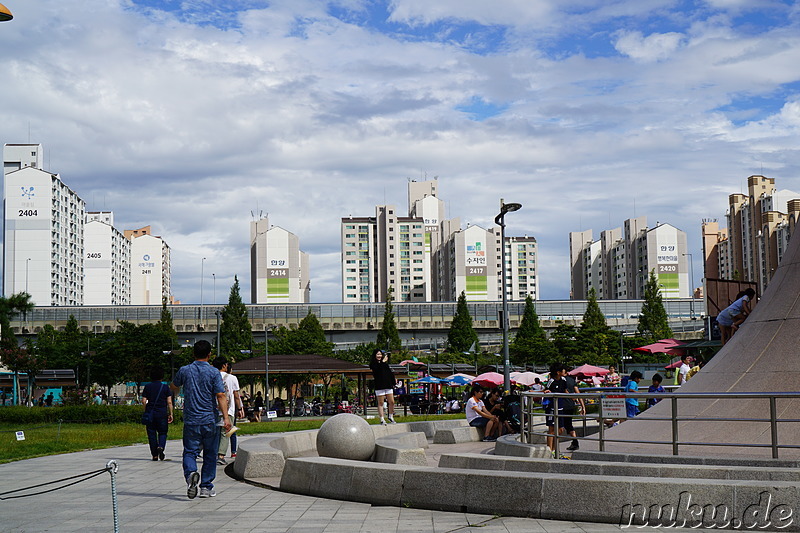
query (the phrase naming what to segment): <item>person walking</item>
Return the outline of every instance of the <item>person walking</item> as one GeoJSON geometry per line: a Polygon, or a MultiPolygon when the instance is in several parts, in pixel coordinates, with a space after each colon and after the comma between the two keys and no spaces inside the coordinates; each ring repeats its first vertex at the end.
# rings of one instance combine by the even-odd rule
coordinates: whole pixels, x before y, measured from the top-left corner
{"type": "Polygon", "coordinates": [[[170,387],[163,383],[164,373],[163,369],[159,367],[152,367],[150,374],[151,382],[145,386],[142,394],[145,411],[151,413],[150,420],[146,425],[147,435],[153,461],[165,460],[164,452],[166,445],[169,424],[173,422],[173,392],[170,387]]]}
{"type": "Polygon", "coordinates": [[[208,341],[202,340],[195,343],[193,349],[195,362],[180,368],[170,386],[175,394],[183,387],[184,393],[183,416],[184,420],[183,439],[183,470],[187,485],[187,495],[191,500],[198,495],[198,485],[200,490],[200,497],[216,497],[213,482],[216,476],[217,456],[219,440],[219,430],[216,424],[218,410],[222,417],[225,432],[231,429],[232,425],[229,418],[227,400],[221,374],[208,363],[212,347],[208,341]],[[197,460],[202,450],[203,456],[202,473],[197,473],[197,460]]]}
{"type": "MultiPolygon", "coordinates": [[[[244,408],[239,393],[239,385],[238,378],[229,373],[230,368],[230,364],[226,358],[219,356],[213,362],[213,366],[218,369],[223,380],[228,407],[228,414],[233,427],[236,427],[237,414],[239,419],[244,418],[244,408]]],[[[234,449],[232,441],[236,434],[228,435],[226,431],[220,427],[217,465],[226,466],[225,456],[229,448],[234,449]]],[[[235,451],[231,456],[235,458],[235,451]]]]}
{"type": "Polygon", "coordinates": [[[378,411],[381,425],[386,425],[387,423],[384,417],[384,399],[387,401],[389,413],[388,414],[389,422],[395,425],[394,414],[394,404],[393,389],[396,382],[394,375],[388,363],[389,358],[381,349],[376,349],[370,362],[370,366],[375,382],[375,394],[377,399],[378,411]]]}

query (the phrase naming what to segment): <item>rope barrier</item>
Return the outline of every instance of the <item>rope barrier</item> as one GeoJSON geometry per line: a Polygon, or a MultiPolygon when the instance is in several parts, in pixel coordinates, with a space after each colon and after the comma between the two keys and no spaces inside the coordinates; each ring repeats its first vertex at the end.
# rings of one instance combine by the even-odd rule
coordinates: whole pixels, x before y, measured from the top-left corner
{"type": "Polygon", "coordinates": [[[106,472],[116,472],[116,462],[113,466],[109,465],[102,469],[90,472],[43,483],[0,493],[0,500],[7,500],[45,494],[69,487],[98,476],[106,472]],[[12,496],[7,495],[25,491],[71,480],[77,478],[83,478],[68,484],[50,489],[29,494],[24,494],[12,496]]]}

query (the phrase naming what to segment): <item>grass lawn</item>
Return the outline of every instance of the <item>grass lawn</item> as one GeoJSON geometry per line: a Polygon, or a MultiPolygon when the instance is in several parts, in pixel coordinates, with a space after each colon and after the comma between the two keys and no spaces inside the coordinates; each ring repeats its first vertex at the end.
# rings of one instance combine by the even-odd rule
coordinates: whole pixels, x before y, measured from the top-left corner
{"type": "MultiPolygon", "coordinates": [[[[0,464],[30,458],[93,449],[99,449],[148,442],[144,425],[129,423],[97,424],[64,423],[60,426],[56,423],[51,424],[27,425],[8,423],[0,423],[0,464]],[[15,431],[24,431],[25,440],[18,441],[15,431]]],[[[295,418],[290,422],[286,417],[271,422],[249,423],[240,424],[239,434],[246,435],[315,429],[320,427],[325,420],[321,418],[295,418]]],[[[463,418],[464,414],[458,415],[416,416],[396,417],[397,422],[401,422],[463,418]]],[[[182,423],[175,423],[170,426],[169,439],[180,439],[182,432],[182,423]]],[[[370,424],[378,424],[378,419],[369,419],[370,424]]]]}

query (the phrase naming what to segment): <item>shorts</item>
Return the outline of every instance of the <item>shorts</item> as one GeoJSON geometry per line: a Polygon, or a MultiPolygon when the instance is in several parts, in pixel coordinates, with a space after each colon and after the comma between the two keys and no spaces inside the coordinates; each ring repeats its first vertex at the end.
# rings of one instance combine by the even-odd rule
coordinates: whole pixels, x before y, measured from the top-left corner
{"type": "Polygon", "coordinates": [[[488,425],[489,419],[486,418],[482,416],[478,416],[478,417],[474,419],[469,422],[469,425],[473,427],[484,427],[488,425]]]}
{"type": "Polygon", "coordinates": [[[627,418],[631,418],[636,417],[639,413],[638,405],[630,404],[631,403],[626,403],[626,410],[627,418]]]}
{"type": "MultiPolygon", "coordinates": [[[[571,416],[564,416],[566,415],[574,415],[574,408],[559,408],[558,413],[559,416],[558,421],[559,429],[563,428],[568,433],[574,431],[573,421],[571,416]]],[[[552,408],[545,409],[546,419],[546,427],[554,427],[555,423],[552,408]]]]}
{"type": "Polygon", "coordinates": [[[393,395],[393,389],[381,389],[375,391],[375,395],[378,396],[382,396],[393,395]]]}

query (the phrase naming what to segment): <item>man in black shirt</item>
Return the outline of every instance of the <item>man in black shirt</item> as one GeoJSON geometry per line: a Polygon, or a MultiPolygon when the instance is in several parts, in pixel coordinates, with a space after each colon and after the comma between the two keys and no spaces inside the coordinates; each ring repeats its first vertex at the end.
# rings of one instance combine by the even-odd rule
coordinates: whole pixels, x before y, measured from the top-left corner
{"type": "MultiPolygon", "coordinates": [[[[564,414],[566,415],[570,415],[570,417],[562,419],[564,422],[563,426],[566,432],[573,437],[572,444],[566,449],[569,451],[574,451],[579,449],[579,444],[575,430],[573,426],[573,420],[571,416],[575,414],[575,400],[568,398],[563,399],[572,405],[567,406],[565,403],[564,414]]],[[[567,385],[567,392],[579,393],[580,391],[578,386],[574,378],[568,375],[565,368],[563,378],[567,385]]],[[[579,407],[579,414],[583,415],[585,412],[585,406],[582,399],[577,399],[579,407]]]]}

